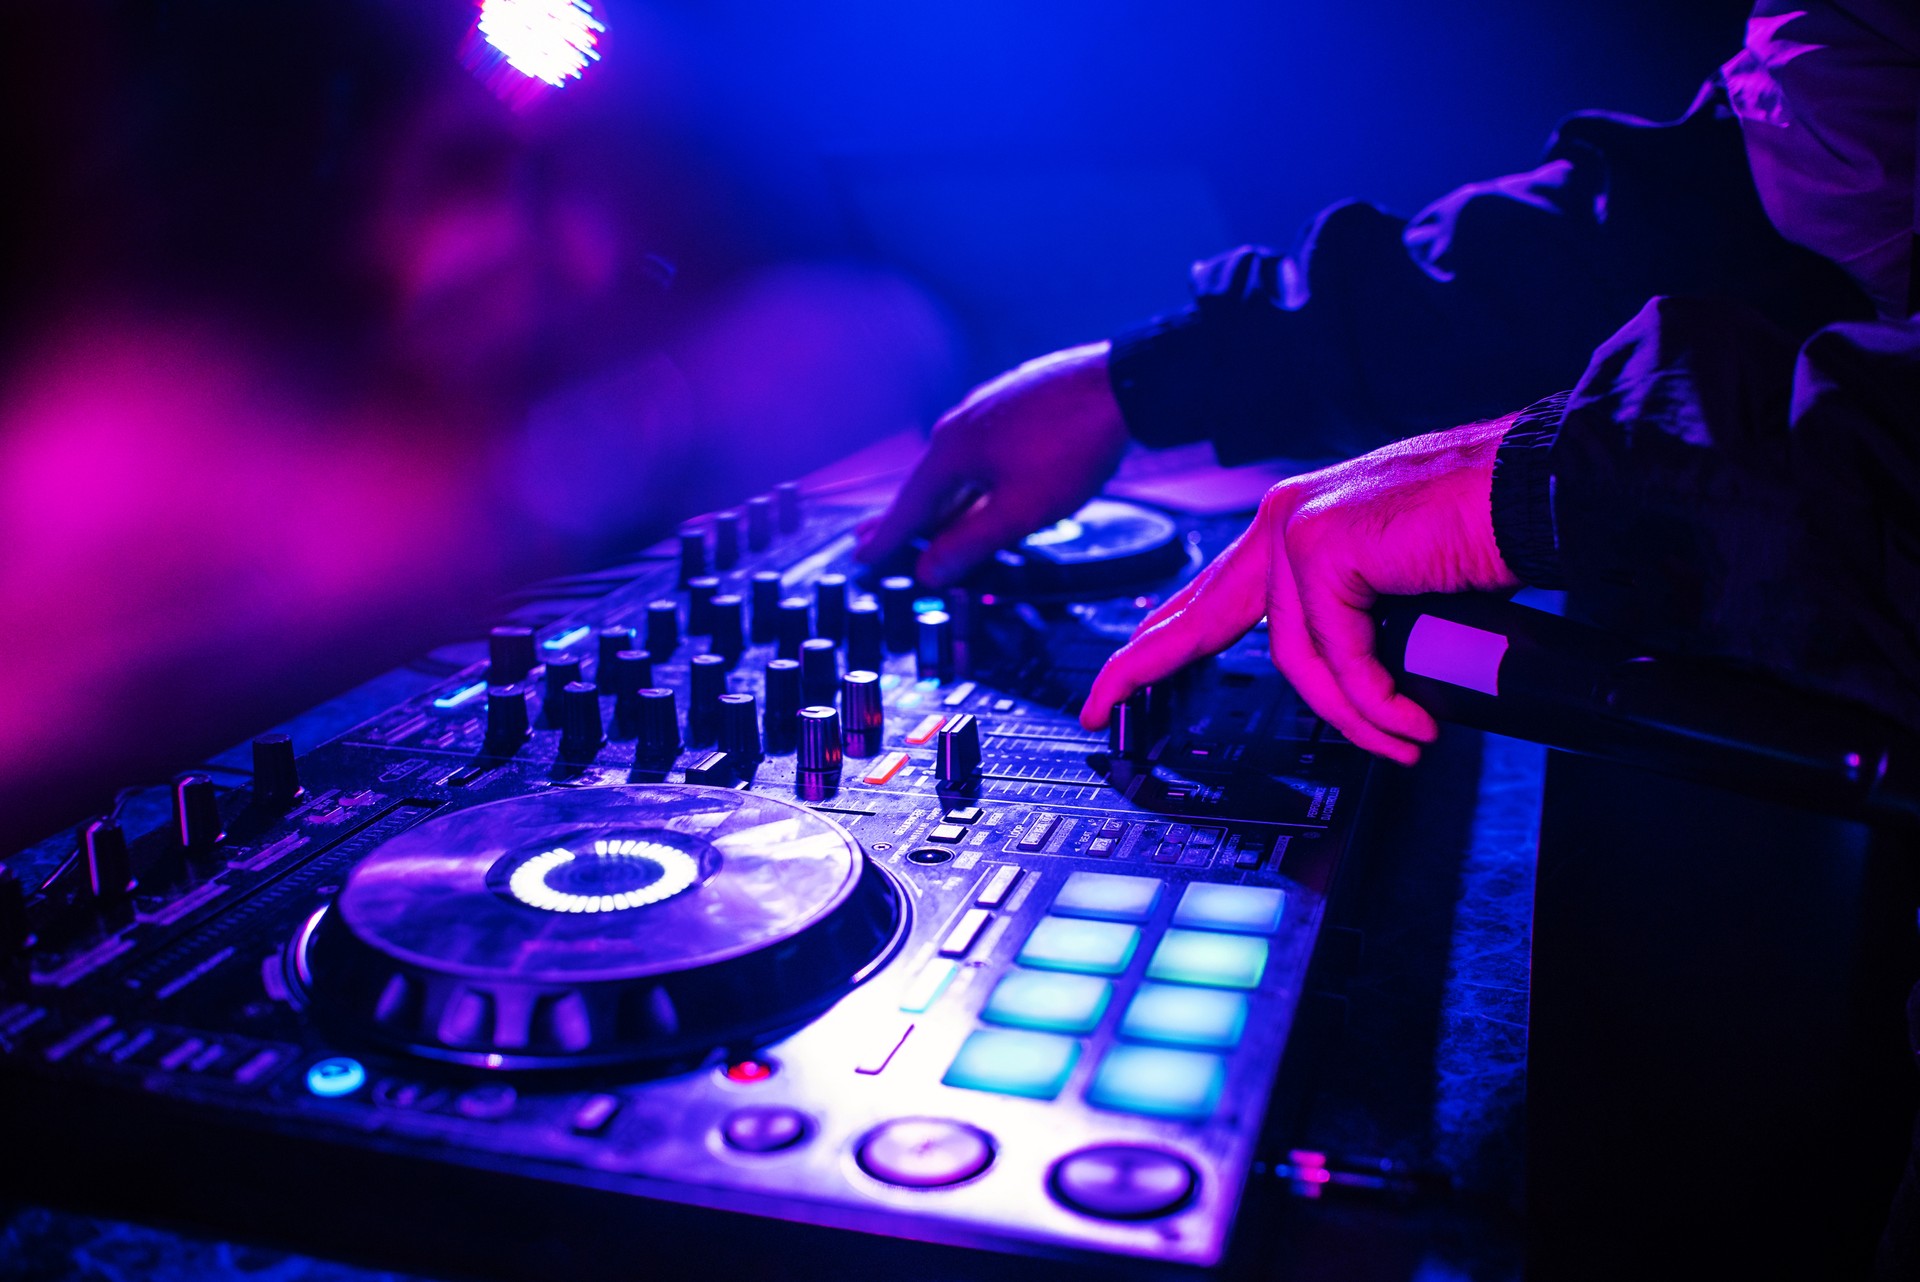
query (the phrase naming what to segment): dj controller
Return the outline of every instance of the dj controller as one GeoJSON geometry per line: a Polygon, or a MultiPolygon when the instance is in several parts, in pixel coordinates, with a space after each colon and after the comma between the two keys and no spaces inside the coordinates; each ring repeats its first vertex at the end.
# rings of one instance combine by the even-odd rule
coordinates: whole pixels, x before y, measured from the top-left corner
{"type": "Polygon", "coordinates": [[[1304,1000],[1367,776],[1367,760],[1300,705],[1266,660],[1263,633],[1119,707],[1108,735],[1085,733],[1076,717],[1093,674],[1151,607],[1229,539],[1239,524],[1101,498],[945,594],[853,563],[854,530],[872,506],[788,487],[690,525],[631,565],[542,598],[440,665],[438,681],[322,742],[260,736],[245,774],[208,769],[175,780],[170,820],[146,833],[110,814],[8,860],[0,884],[0,1121],[9,1191],[175,1217],[424,1268],[537,1276],[643,1275],[665,1266],[833,1275],[850,1252],[935,1249],[927,1275],[999,1274],[1016,1262],[1153,1274],[1239,1268],[1250,1176],[1286,1152],[1284,1067],[1299,1063],[1304,1000]]]}

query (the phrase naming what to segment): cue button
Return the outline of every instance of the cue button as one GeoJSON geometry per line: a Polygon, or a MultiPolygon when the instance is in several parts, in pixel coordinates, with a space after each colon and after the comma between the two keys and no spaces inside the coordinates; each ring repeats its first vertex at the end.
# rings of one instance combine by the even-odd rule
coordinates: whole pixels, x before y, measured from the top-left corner
{"type": "Polygon", "coordinates": [[[885,1183],[905,1188],[937,1188],[960,1183],[978,1175],[990,1166],[995,1156],[992,1140],[986,1133],[957,1121],[926,1118],[906,1118],[885,1122],[862,1139],[855,1156],[865,1173],[885,1183]]]}
{"type": "Polygon", "coordinates": [[[1055,1199],[1074,1211],[1096,1218],[1115,1220],[1142,1220],[1163,1217],[1190,1203],[1199,1183],[1197,1173],[1188,1161],[1169,1152],[1140,1146],[1114,1144],[1083,1149],[1058,1161],[1050,1172],[1048,1187],[1055,1199]]]}
{"type": "Polygon", "coordinates": [[[806,1115],[794,1109],[780,1106],[738,1108],[722,1121],[721,1136],[728,1147],[741,1152],[760,1154],[781,1151],[798,1145],[808,1137],[812,1127],[806,1115]]]}

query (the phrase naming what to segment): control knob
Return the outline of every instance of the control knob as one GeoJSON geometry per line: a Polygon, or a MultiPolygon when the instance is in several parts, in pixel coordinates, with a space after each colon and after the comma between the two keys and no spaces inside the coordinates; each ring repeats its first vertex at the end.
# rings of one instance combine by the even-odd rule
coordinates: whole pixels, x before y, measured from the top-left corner
{"type": "Polygon", "coordinates": [[[762,751],[758,709],[753,695],[745,693],[730,693],[719,696],[720,714],[719,747],[737,767],[750,766],[761,759],[762,751]]]}
{"type": "Polygon", "coordinates": [[[742,513],[737,510],[726,510],[715,515],[714,522],[714,567],[721,570],[730,569],[738,563],[741,551],[742,513]]]}
{"type": "Polygon", "coordinates": [[[748,500],[746,507],[746,531],[748,548],[754,551],[764,550],[772,543],[774,528],[774,500],[768,496],[757,496],[748,500]]]}
{"type": "Polygon", "coordinates": [[[671,600],[654,600],[647,605],[645,649],[659,661],[668,660],[677,650],[680,643],[679,616],[677,604],[671,600]]]}
{"type": "Polygon", "coordinates": [[[915,649],[916,637],[914,582],[905,576],[891,576],[881,580],[879,587],[879,601],[884,623],[885,648],[892,653],[909,653],[915,649]]]}
{"type": "Polygon", "coordinates": [[[604,740],[598,687],[590,683],[578,680],[565,686],[562,692],[561,718],[562,732],[559,747],[561,756],[577,760],[591,759],[598,751],[604,740]]]}
{"type": "Polygon", "coordinates": [[[878,675],[872,671],[856,670],[847,673],[841,682],[841,697],[844,751],[849,757],[866,758],[876,755],[881,747],[884,728],[884,713],[878,675]]]}
{"type": "Polygon", "coordinates": [[[252,742],[253,782],[254,804],[273,809],[286,809],[305,791],[299,781],[297,765],[292,742],[288,735],[275,733],[258,736],[252,742]]]}
{"type": "Polygon", "coordinates": [[[727,691],[727,662],[718,655],[703,654],[694,657],[689,663],[690,681],[687,721],[687,740],[690,746],[703,747],[714,743],[717,738],[719,697],[727,691]]]}
{"type": "Polygon", "coordinates": [[[207,774],[187,773],[177,776],[173,782],[175,833],[179,845],[191,861],[201,859],[211,853],[224,835],[222,828],[214,782],[207,774]]]}
{"type": "Polygon", "coordinates": [[[766,701],[764,727],[766,752],[777,754],[795,751],[798,731],[797,716],[802,705],[800,664],[797,660],[781,658],[769,661],[765,669],[764,684],[766,701]]]}
{"type": "Polygon", "coordinates": [[[537,662],[534,633],[531,628],[516,626],[493,627],[489,635],[489,662],[488,681],[492,684],[510,684],[523,680],[531,673],[537,662]]]}
{"type": "Polygon", "coordinates": [[[796,791],[805,800],[820,800],[837,790],[842,764],[842,738],[839,714],[833,707],[809,706],[801,709],[798,715],[798,743],[796,791]]]}
{"type": "Polygon", "coordinates": [[[678,534],[679,550],[679,584],[684,587],[694,579],[706,575],[708,571],[705,536],[699,525],[689,524],[681,527],[678,534]]]}
{"type": "Polygon", "coordinates": [[[740,596],[732,594],[716,595],[709,604],[710,618],[709,652],[724,658],[730,667],[737,664],[745,648],[744,602],[740,596]]]}
{"type": "Polygon", "coordinates": [[[918,616],[918,633],[916,651],[916,669],[921,680],[932,678],[944,684],[953,680],[956,670],[953,628],[950,616],[942,610],[930,610],[918,616]]]}
{"type": "Polygon", "coordinates": [[[485,743],[489,751],[496,753],[512,753],[528,736],[530,729],[527,688],[524,684],[488,686],[487,694],[485,743]]]}
{"type": "Polygon", "coordinates": [[[872,599],[863,597],[850,603],[847,612],[847,661],[849,668],[879,672],[883,665],[884,651],[884,631],[879,607],[872,599]]]}
{"type": "Polygon", "coordinates": [[[636,704],[635,733],[636,741],[635,760],[638,765],[666,768],[678,757],[681,747],[681,739],[676,696],[670,689],[654,687],[641,689],[635,697],[636,704]]]}
{"type": "Polygon", "coordinates": [[[751,634],[754,644],[766,644],[775,640],[778,632],[777,617],[783,590],[780,574],[772,571],[760,571],[753,574],[750,583],[751,634]]]}

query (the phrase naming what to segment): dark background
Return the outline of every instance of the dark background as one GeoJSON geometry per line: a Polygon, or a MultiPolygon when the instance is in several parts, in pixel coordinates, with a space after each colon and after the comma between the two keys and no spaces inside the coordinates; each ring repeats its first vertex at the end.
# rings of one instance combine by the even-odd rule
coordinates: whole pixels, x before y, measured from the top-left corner
{"type": "Polygon", "coordinates": [[[0,56],[0,158],[12,217],[0,253],[0,625],[13,659],[0,704],[0,850],[38,836],[440,641],[475,633],[501,587],[595,562],[890,431],[924,424],[971,382],[1043,350],[1100,336],[1184,298],[1187,263],[1245,241],[1287,245],[1328,201],[1357,196],[1409,213],[1455,184],[1531,166],[1557,116],[1591,106],[1671,118],[1739,44],[1744,4],[1347,1],[1339,6],[1220,0],[935,0],[930,3],[604,0],[604,60],[520,113],[496,101],[456,56],[475,10],[459,0],[81,3],[12,7],[0,56]]]}

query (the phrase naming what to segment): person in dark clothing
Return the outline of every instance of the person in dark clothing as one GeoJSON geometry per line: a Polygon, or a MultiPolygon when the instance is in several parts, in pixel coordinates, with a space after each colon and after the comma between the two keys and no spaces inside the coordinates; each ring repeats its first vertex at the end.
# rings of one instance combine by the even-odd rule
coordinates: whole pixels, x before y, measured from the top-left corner
{"type": "Polygon", "coordinates": [[[1084,718],[1094,728],[1129,690],[1224,645],[1266,616],[1276,663],[1329,722],[1375,753],[1410,762],[1436,729],[1375,662],[1365,610],[1380,593],[1565,585],[1579,614],[1678,649],[1756,662],[1817,687],[1871,700],[1920,725],[1913,633],[1916,487],[1884,456],[1914,439],[1913,403],[1860,386],[1904,369],[1916,110],[1920,103],[1920,19],[1896,2],[1757,7],[1742,51],[1670,126],[1592,112],[1563,123],[1537,169],[1460,189],[1406,223],[1362,204],[1338,205],[1320,218],[1297,256],[1248,247],[1195,267],[1193,305],[1112,340],[1044,357],[981,387],[936,425],[927,455],[861,545],[871,559],[929,532],[919,574],[940,584],[1029,530],[1068,513],[1109,475],[1130,438],[1155,446],[1210,439],[1223,462],[1355,453],[1416,431],[1429,433],[1276,486],[1247,535],[1157,612],[1096,682],[1084,718]],[[1852,424],[1848,450],[1797,443],[1840,433],[1837,418],[1852,424]],[[1844,471],[1873,459],[1871,477],[1844,471]]]}

